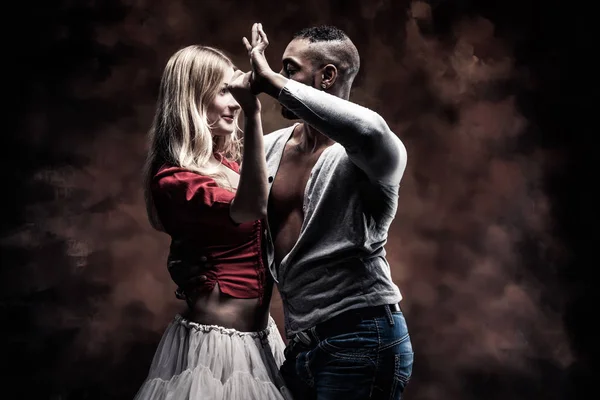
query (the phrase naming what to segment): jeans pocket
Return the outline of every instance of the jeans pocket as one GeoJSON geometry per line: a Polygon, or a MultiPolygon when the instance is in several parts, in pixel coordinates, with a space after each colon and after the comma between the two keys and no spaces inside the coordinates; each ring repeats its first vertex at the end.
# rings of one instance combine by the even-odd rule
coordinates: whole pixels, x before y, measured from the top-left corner
{"type": "Polygon", "coordinates": [[[403,392],[411,377],[414,359],[414,352],[397,354],[395,356],[394,379],[390,396],[390,400],[400,400],[403,392]]]}
{"type": "Polygon", "coordinates": [[[347,358],[347,357],[358,358],[372,358],[376,352],[378,347],[378,338],[376,333],[366,332],[361,332],[359,333],[351,333],[334,336],[326,339],[320,342],[319,347],[328,354],[334,357],[347,358]]]}

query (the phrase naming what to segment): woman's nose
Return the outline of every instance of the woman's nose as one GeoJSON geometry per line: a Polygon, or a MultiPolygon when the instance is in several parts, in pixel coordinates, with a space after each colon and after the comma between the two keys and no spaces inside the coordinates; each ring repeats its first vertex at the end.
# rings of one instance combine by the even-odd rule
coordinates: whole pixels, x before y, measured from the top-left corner
{"type": "Polygon", "coordinates": [[[239,110],[241,107],[238,102],[234,100],[229,106],[230,108],[231,109],[235,111],[239,110]]]}
{"type": "Polygon", "coordinates": [[[233,110],[237,110],[241,108],[241,107],[239,104],[231,94],[230,96],[230,100],[228,104],[228,107],[233,110]]]}

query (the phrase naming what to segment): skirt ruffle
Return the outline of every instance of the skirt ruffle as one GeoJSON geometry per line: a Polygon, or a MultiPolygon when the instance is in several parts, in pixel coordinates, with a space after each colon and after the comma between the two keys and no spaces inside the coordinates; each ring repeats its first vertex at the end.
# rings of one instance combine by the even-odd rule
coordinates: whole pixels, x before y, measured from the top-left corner
{"type": "Polygon", "coordinates": [[[153,359],[148,376],[136,395],[135,400],[259,400],[280,399],[287,400],[291,398],[279,373],[279,367],[284,361],[283,351],[285,346],[273,319],[269,318],[268,328],[259,332],[243,332],[218,326],[198,324],[187,320],[177,315],[167,328],[159,344],[153,359]]]}

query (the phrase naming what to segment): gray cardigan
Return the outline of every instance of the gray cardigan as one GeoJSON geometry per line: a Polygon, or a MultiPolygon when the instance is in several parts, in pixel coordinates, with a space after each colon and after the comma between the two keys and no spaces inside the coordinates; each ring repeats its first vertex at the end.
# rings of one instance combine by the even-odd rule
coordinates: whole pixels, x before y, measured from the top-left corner
{"type": "MultiPolygon", "coordinates": [[[[406,165],[406,151],[402,143],[378,114],[366,108],[294,81],[290,80],[279,94],[279,102],[304,121],[337,142],[324,150],[313,168],[305,190],[303,209],[304,219],[297,243],[277,266],[274,262],[274,250],[270,230],[266,231],[266,249],[269,268],[277,283],[283,302],[286,335],[290,337],[347,310],[369,306],[398,303],[402,297],[398,288],[392,281],[384,247],[388,236],[388,230],[397,210],[399,185],[406,165]]],[[[265,136],[265,147],[269,177],[275,177],[286,143],[294,130],[292,126],[274,132],[265,136]]]]}

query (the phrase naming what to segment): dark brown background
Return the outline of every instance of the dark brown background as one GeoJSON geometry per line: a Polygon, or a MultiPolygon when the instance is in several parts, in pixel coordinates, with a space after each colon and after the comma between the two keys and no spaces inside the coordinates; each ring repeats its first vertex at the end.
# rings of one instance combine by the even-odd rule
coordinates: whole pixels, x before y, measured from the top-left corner
{"type": "MultiPolygon", "coordinates": [[[[148,226],[142,201],[140,172],[160,74],[169,56],[179,48],[196,42],[227,50],[241,68],[249,68],[241,41],[255,21],[262,22],[271,42],[267,55],[275,71],[280,69],[279,58],[292,34],[300,28],[327,22],[343,28],[357,45],[363,64],[351,99],[378,111],[405,143],[410,158],[387,248],[394,279],[405,296],[403,304],[416,352],[414,376],[406,395],[406,400],[543,399],[589,398],[582,391],[590,386],[593,305],[591,301],[593,227],[598,212],[592,197],[591,126],[586,124],[589,54],[581,47],[588,36],[583,6],[558,7],[557,2],[448,0],[444,1],[243,1],[58,0],[23,4],[5,14],[5,25],[15,24],[5,39],[5,104],[11,104],[3,136],[2,178],[4,197],[0,283],[4,390],[10,399],[130,399],[144,378],[162,331],[179,307],[165,265],[168,239],[148,226]]],[[[263,99],[265,132],[287,125],[274,101],[263,99]]],[[[273,302],[273,314],[280,322],[281,311],[278,297],[273,302]]]]}

